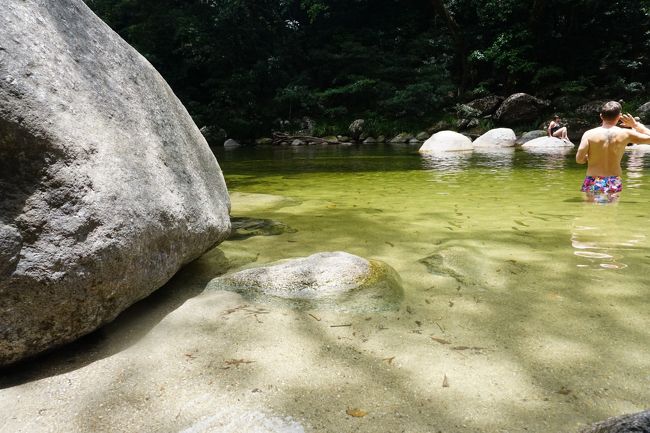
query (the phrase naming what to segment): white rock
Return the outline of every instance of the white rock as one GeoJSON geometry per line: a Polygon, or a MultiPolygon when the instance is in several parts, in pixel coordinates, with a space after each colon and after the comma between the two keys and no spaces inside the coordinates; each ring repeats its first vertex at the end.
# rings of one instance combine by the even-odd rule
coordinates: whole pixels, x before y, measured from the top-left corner
{"type": "Polygon", "coordinates": [[[573,148],[574,144],[570,142],[566,142],[562,140],[555,137],[540,137],[529,141],[522,145],[522,149],[536,149],[573,148]]]}
{"type": "Polygon", "coordinates": [[[473,149],[473,145],[471,139],[459,133],[452,131],[440,131],[432,136],[420,147],[419,151],[422,153],[448,152],[459,151],[469,151],[473,149]]]}
{"type": "Polygon", "coordinates": [[[516,135],[512,129],[506,128],[496,128],[498,129],[493,129],[485,133],[479,137],[472,143],[475,148],[484,147],[497,147],[501,148],[508,147],[512,147],[515,145],[516,135]]]}

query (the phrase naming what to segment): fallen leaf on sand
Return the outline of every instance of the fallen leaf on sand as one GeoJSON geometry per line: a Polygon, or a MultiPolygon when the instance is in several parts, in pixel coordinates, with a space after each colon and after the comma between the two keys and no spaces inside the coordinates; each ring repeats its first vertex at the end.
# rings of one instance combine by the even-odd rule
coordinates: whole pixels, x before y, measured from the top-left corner
{"type": "Polygon", "coordinates": [[[255,362],[256,361],[252,361],[243,359],[229,359],[231,360],[226,360],[224,361],[226,365],[233,365],[237,367],[241,364],[247,364],[255,362]]]}
{"type": "Polygon", "coordinates": [[[346,411],[346,414],[353,417],[363,417],[367,415],[367,412],[357,408],[353,409],[348,408],[346,411]]]}
{"type": "Polygon", "coordinates": [[[395,358],[395,356],[394,356],[392,357],[391,357],[383,359],[383,361],[387,362],[389,364],[387,365],[392,365],[392,363],[395,358]]]}
{"type": "Polygon", "coordinates": [[[568,395],[572,393],[572,390],[567,388],[564,386],[562,386],[560,390],[557,391],[558,394],[564,395],[568,395]]]}
{"type": "Polygon", "coordinates": [[[449,383],[448,379],[445,373],[443,380],[442,387],[445,388],[450,386],[449,383]]]}
{"type": "Polygon", "coordinates": [[[434,341],[438,342],[438,343],[446,345],[451,344],[451,342],[442,338],[432,336],[431,339],[434,341]]]}

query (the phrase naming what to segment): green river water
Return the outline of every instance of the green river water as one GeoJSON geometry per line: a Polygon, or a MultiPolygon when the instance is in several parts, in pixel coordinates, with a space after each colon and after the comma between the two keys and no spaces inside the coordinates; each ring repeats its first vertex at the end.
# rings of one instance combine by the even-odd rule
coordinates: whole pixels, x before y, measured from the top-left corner
{"type": "Polygon", "coordinates": [[[625,190],[617,203],[604,205],[585,202],[579,190],[586,167],[575,164],[574,153],[532,153],[521,150],[424,157],[414,146],[383,146],[372,147],[240,148],[217,155],[233,198],[233,217],[264,218],[285,224],[294,230],[275,236],[258,236],[226,242],[219,247],[227,257],[247,255],[262,263],[324,251],[341,250],[388,263],[401,275],[405,293],[401,310],[367,331],[384,330],[374,357],[396,356],[412,390],[420,387],[423,395],[401,401],[426,402],[428,393],[438,394],[446,376],[447,394],[428,414],[444,409],[460,431],[527,431],[559,431],[561,426],[572,432],[578,424],[643,409],[650,404],[650,326],[648,274],[650,230],[648,222],[650,206],[650,153],[629,150],[623,160],[625,190]]]}

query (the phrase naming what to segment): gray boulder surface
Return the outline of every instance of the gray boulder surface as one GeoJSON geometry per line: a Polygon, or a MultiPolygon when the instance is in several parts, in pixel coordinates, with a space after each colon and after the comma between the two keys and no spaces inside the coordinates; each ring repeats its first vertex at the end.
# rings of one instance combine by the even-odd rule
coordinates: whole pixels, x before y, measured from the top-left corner
{"type": "Polygon", "coordinates": [[[636,113],[633,113],[636,115],[640,117],[642,123],[646,124],[650,124],[650,102],[646,102],[638,108],[636,113]]]}
{"type": "Polygon", "coordinates": [[[353,140],[362,140],[366,138],[368,137],[361,137],[364,131],[364,128],[365,120],[361,119],[355,119],[349,126],[348,131],[353,140]]]}
{"type": "Polygon", "coordinates": [[[638,413],[609,418],[606,420],[595,424],[580,431],[580,433],[650,433],[650,411],[646,410],[638,413]]]}
{"type": "Polygon", "coordinates": [[[226,148],[233,148],[240,147],[240,143],[233,139],[228,139],[224,142],[223,146],[226,148]]]}
{"type": "Polygon", "coordinates": [[[501,124],[509,126],[530,122],[535,120],[541,115],[544,108],[550,105],[550,103],[525,93],[518,93],[510,96],[504,100],[495,113],[495,119],[501,124]]]}
{"type": "Polygon", "coordinates": [[[479,115],[482,116],[494,114],[500,105],[504,100],[504,98],[500,96],[491,95],[482,98],[476,99],[466,104],[473,109],[479,112],[479,115]]]}
{"type": "Polygon", "coordinates": [[[436,133],[423,143],[418,152],[425,153],[449,152],[458,151],[470,151],[474,148],[471,139],[461,134],[454,131],[441,131],[436,133]]]}
{"type": "Polygon", "coordinates": [[[81,337],[115,318],[121,311],[163,285],[180,268],[228,236],[230,202],[221,169],[196,125],[164,80],[148,62],[98,18],[81,0],[14,0],[0,2],[0,212],[0,367],[81,337]]]}
{"type": "Polygon", "coordinates": [[[529,131],[522,134],[521,136],[516,139],[515,144],[516,146],[520,146],[531,140],[542,137],[547,137],[548,133],[544,130],[535,130],[533,131],[529,131]]]}
{"type": "Polygon", "coordinates": [[[269,300],[278,298],[306,303],[316,302],[320,305],[332,304],[338,308],[363,310],[370,309],[383,309],[395,306],[402,296],[402,289],[397,273],[383,262],[372,261],[344,252],[319,252],[310,256],[280,261],[265,266],[247,269],[228,275],[216,278],[209,283],[206,290],[227,290],[241,293],[250,297],[269,300]]]}
{"type": "Polygon", "coordinates": [[[515,146],[516,136],[513,130],[508,128],[497,128],[488,131],[479,137],[472,143],[475,148],[483,147],[490,148],[498,147],[497,148],[511,147],[515,146]]]}
{"type": "Polygon", "coordinates": [[[399,133],[399,134],[392,138],[389,142],[395,144],[406,143],[410,142],[408,141],[414,138],[413,134],[407,133],[399,133]]]}

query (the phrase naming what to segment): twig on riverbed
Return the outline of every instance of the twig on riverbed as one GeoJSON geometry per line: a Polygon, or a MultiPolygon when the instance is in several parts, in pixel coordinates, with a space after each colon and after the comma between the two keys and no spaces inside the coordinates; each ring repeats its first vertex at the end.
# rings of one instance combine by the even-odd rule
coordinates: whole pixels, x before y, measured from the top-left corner
{"type": "Polygon", "coordinates": [[[346,327],[350,327],[353,325],[351,324],[340,324],[338,325],[330,325],[331,328],[346,327]]]}

